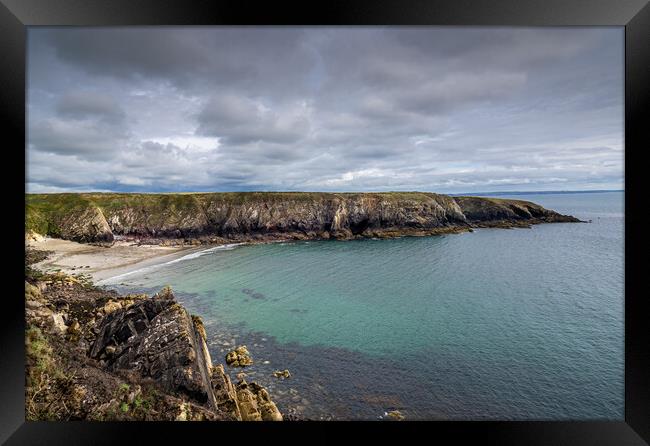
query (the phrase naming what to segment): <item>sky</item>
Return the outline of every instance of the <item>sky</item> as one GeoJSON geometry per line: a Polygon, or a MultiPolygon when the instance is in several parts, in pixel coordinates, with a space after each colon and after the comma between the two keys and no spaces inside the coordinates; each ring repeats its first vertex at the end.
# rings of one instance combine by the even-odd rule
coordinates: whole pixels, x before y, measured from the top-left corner
{"type": "Polygon", "coordinates": [[[624,108],[624,28],[330,27],[253,27],[73,28],[31,27],[28,32],[26,191],[30,192],[101,191],[150,192],[201,191],[428,191],[446,193],[493,191],[591,190],[623,188],[624,108]]]}

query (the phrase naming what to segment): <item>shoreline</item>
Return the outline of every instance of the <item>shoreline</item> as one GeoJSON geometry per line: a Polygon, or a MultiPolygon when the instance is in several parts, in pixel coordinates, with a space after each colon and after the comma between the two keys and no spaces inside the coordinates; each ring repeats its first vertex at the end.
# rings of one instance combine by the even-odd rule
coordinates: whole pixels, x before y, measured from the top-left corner
{"type": "MultiPolygon", "coordinates": [[[[179,259],[187,255],[224,246],[277,243],[298,241],[329,240],[317,237],[308,237],[298,233],[289,233],[280,238],[278,233],[266,238],[245,237],[236,239],[226,239],[189,245],[168,245],[161,243],[144,243],[132,240],[120,240],[108,245],[80,243],[75,241],[32,234],[25,242],[25,248],[51,252],[46,259],[31,265],[42,272],[61,272],[69,275],[82,274],[90,276],[92,282],[99,286],[105,285],[106,281],[116,277],[130,274],[137,271],[179,259]]],[[[361,236],[342,238],[338,240],[363,239],[377,239],[431,236],[472,232],[471,228],[448,227],[427,230],[395,231],[386,232],[377,237],[365,237],[361,236]]]]}
{"type": "Polygon", "coordinates": [[[95,284],[99,285],[106,280],[177,259],[189,254],[207,249],[212,246],[179,246],[172,247],[156,245],[140,245],[130,242],[116,242],[111,246],[103,246],[89,245],[67,240],[46,237],[38,240],[26,242],[26,248],[52,252],[47,259],[31,265],[42,272],[53,272],[57,270],[68,275],[83,274],[88,275],[95,284]]]}
{"type": "MultiPolygon", "coordinates": [[[[144,243],[140,240],[120,240],[108,245],[82,243],[48,236],[32,235],[25,242],[25,248],[51,252],[47,258],[31,265],[42,272],[61,272],[68,275],[83,274],[89,276],[93,283],[99,286],[104,286],[108,280],[174,261],[191,254],[225,246],[261,244],[320,240],[332,240],[332,238],[309,237],[298,233],[289,233],[280,238],[278,233],[266,238],[243,237],[236,239],[222,239],[189,245],[179,244],[170,245],[162,243],[158,240],[152,239],[153,243],[144,243]]],[[[371,239],[389,239],[407,237],[422,237],[460,234],[478,229],[491,228],[499,229],[530,228],[533,224],[546,223],[541,221],[514,222],[510,221],[498,221],[469,227],[445,227],[426,230],[416,229],[397,231],[385,231],[374,237],[356,236],[335,239],[340,240],[371,239]]]]}

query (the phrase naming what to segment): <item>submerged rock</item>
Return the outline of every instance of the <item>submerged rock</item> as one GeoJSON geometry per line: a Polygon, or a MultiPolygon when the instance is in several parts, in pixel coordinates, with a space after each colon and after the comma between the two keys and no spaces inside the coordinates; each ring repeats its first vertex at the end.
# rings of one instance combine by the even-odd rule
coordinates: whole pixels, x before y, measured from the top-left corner
{"type": "Polygon", "coordinates": [[[396,421],[401,421],[405,419],[405,416],[398,410],[394,410],[386,413],[386,416],[396,421]]]}
{"type": "Polygon", "coordinates": [[[273,372],[273,374],[276,378],[287,379],[291,377],[291,374],[288,369],[286,369],[282,371],[278,370],[273,372]]]}

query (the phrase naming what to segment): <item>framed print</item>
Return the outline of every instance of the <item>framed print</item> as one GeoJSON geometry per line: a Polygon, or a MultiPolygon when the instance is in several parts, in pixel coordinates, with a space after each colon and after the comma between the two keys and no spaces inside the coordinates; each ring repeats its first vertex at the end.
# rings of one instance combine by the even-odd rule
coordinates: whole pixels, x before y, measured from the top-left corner
{"type": "Polygon", "coordinates": [[[7,282],[25,289],[6,294],[3,336],[3,439],[8,444],[141,442],[156,436],[281,434],[364,430],[370,436],[421,434],[493,444],[644,444],[650,437],[647,307],[642,280],[642,155],[647,142],[642,114],[647,107],[649,7],[645,1],[543,2],[356,2],[281,9],[271,4],[244,7],[230,3],[20,2],[2,0],[3,118],[15,142],[7,147],[9,213],[11,270],[24,253],[24,281],[10,272],[7,282]]]}

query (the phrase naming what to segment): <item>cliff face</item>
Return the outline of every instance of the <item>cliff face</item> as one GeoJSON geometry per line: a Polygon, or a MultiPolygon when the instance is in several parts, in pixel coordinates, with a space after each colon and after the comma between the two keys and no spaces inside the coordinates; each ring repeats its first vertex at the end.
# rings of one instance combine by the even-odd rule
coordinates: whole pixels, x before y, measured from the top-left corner
{"type": "Polygon", "coordinates": [[[528,201],[518,200],[510,200],[482,197],[454,197],[461,208],[468,222],[474,226],[479,227],[510,226],[525,226],[538,223],[571,222],[580,222],[580,220],[574,217],[560,214],[554,211],[546,209],[539,205],[528,201]]]}
{"type": "Polygon", "coordinates": [[[40,194],[27,196],[26,230],[83,242],[111,241],[116,236],[163,239],[168,238],[205,238],[216,237],[234,240],[285,238],[322,238],[387,237],[401,235],[425,235],[466,230],[473,226],[526,222],[533,223],[578,220],[545,209],[532,203],[519,200],[503,200],[473,197],[452,197],[438,194],[413,192],[396,193],[252,193],[169,194],[40,194]]]}
{"type": "Polygon", "coordinates": [[[241,382],[235,387],[221,365],[213,365],[206,343],[206,334],[200,318],[189,314],[185,308],[178,303],[168,288],[149,299],[143,299],[116,309],[105,317],[99,325],[97,337],[88,353],[90,357],[99,361],[108,370],[114,372],[129,370],[146,379],[154,379],[165,391],[185,394],[196,402],[216,412],[220,412],[236,420],[249,420],[282,421],[282,416],[264,388],[254,383],[241,382]],[[250,393],[249,386],[255,387],[256,393],[250,393]],[[251,402],[243,405],[242,401],[251,402]]]}
{"type": "Polygon", "coordinates": [[[167,287],[151,298],[145,295],[120,295],[83,284],[73,277],[62,275],[32,276],[31,272],[25,285],[27,366],[26,415],[29,420],[244,420],[283,421],[283,416],[265,388],[254,382],[246,382],[242,376],[235,386],[221,364],[213,364],[206,343],[206,333],[200,318],[189,314],[167,287]]]}

